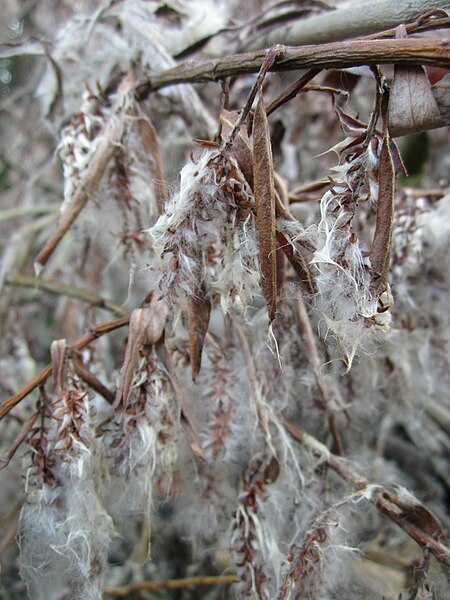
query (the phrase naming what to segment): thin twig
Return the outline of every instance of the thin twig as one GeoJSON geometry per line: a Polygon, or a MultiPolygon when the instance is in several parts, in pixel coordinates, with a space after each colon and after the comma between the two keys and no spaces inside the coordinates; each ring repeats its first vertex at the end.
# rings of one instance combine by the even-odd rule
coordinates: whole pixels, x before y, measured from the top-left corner
{"type": "Polygon", "coordinates": [[[16,274],[11,274],[4,279],[6,284],[16,287],[22,287],[42,290],[52,294],[68,296],[91,304],[94,306],[107,310],[118,316],[124,316],[128,312],[113,302],[92,291],[81,288],[70,284],[66,284],[52,279],[43,279],[31,276],[16,274]]]}
{"type": "Polygon", "coordinates": [[[292,99],[301,92],[304,88],[320,71],[320,69],[312,69],[308,71],[292,84],[282,93],[274,100],[268,105],[267,110],[267,116],[269,116],[279,108],[285,104],[292,99]]]}
{"type": "Polygon", "coordinates": [[[26,420],[12,444],[8,450],[3,456],[0,460],[0,469],[5,468],[9,463],[15,454],[17,450],[22,443],[26,438],[28,434],[32,428],[39,414],[38,410],[26,420]]]}
{"type": "Polygon", "coordinates": [[[229,136],[222,146],[222,151],[223,153],[227,152],[233,143],[235,138],[248,116],[257,93],[261,87],[267,73],[275,63],[279,56],[283,54],[283,46],[276,46],[268,51],[261,66],[256,80],[251,89],[245,104],[229,136]]]}
{"type": "Polygon", "coordinates": [[[143,590],[147,590],[156,591],[162,589],[180,589],[191,586],[224,585],[234,584],[239,579],[234,575],[223,575],[221,576],[198,576],[176,579],[170,579],[158,581],[143,581],[134,583],[121,587],[107,587],[103,589],[104,594],[120,596],[124,597],[136,592],[143,590]]]}
{"type": "Polygon", "coordinates": [[[0,213],[0,223],[7,222],[5,221],[16,219],[23,217],[39,215],[44,214],[56,214],[60,209],[60,203],[54,203],[42,204],[33,206],[29,206],[17,207],[12,208],[3,210],[0,213]]]}
{"type": "Polygon", "coordinates": [[[101,395],[108,403],[112,405],[116,395],[104,385],[89,369],[83,362],[81,357],[77,352],[72,352],[71,355],[73,366],[76,374],[91,388],[101,395]]]}
{"type": "MultiPolygon", "coordinates": [[[[52,373],[52,365],[49,364],[37,375],[12,396],[3,402],[0,406],[0,420],[7,414],[23,399],[46,380],[52,373]]],[[[112,321],[108,321],[94,326],[89,332],[85,334],[68,347],[71,349],[77,351],[82,349],[98,338],[104,335],[129,324],[129,316],[126,316],[112,321]]]]}

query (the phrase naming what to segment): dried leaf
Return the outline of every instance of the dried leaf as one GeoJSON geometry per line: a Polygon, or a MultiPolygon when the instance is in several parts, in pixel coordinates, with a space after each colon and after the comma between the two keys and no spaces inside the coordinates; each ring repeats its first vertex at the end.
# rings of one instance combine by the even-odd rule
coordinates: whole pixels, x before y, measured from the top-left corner
{"type": "Polygon", "coordinates": [[[389,137],[384,137],[382,145],[379,163],[379,189],[376,225],[373,241],[370,259],[372,272],[372,291],[380,296],[387,288],[390,261],[394,212],[395,171],[390,148],[389,137]]]}
{"type": "Polygon", "coordinates": [[[220,148],[220,143],[215,141],[201,139],[197,138],[193,138],[193,142],[197,144],[203,148],[208,150],[212,150],[220,148]]]}
{"type": "Polygon", "coordinates": [[[150,344],[157,344],[162,338],[164,333],[166,320],[168,313],[168,306],[166,301],[162,298],[158,298],[156,294],[153,294],[150,304],[150,309],[152,312],[152,317],[146,329],[146,341],[150,344]]]}
{"type": "Polygon", "coordinates": [[[268,122],[262,95],[261,94],[254,114],[253,133],[254,142],[253,153],[254,192],[256,204],[256,218],[259,237],[259,255],[261,274],[261,286],[268,309],[269,319],[271,323],[275,318],[277,302],[276,291],[276,248],[275,225],[275,195],[272,154],[268,122]]]}
{"type": "Polygon", "coordinates": [[[137,104],[134,110],[137,116],[138,129],[144,148],[149,160],[154,181],[155,194],[158,208],[158,215],[162,213],[167,197],[167,188],[165,182],[165,176],[158,138],[156,130],[153,124],[149,118],[137,104]]]}
{"type": "Polygon", "coordinates": [[[115,397],[114,408],[117,409],[121,403],[125,409],[127,407],[134,377],[139,357],[139,352],[145,340],[146,332],[153,314],[152,308],[141,308],[133,311],[130,318],[129,332],[124,362],[122,367],[121,380],[115,397]]]}
{"type": "Polygon", "coordinates": [[[201,365],[202,350],[209,323],[211,307],[210,301],[200,289],[199,293],[188,298],[188,324],[189,344],[192,378],[195,381],[199,373],[201,365]]]}
{"type": "Polygon", "coordinates": [[[389,131],[392,136],[399,136],[444,126],[446,123],[440,112],[424,69],[420,66],[400,66],[396,65],[394,73],[394,78],[391,89],[389,108],[389,131]]]}

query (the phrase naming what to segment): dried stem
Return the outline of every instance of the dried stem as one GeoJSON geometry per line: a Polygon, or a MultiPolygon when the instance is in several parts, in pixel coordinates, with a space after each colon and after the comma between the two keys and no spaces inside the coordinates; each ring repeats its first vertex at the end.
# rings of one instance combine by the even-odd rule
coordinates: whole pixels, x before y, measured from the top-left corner
{"type": "Polygon", "coordinates": [[[36,412],[28,418],[24,423],[19,432],[8,451],[4,455],[0,460],[0,469],[5,468],[9,463],[13,457],[15,453],[19,447],[26,438],[28,434],[32,428],[40,412],[36,412]]]}
{"type": "MultiPolygon", "coordinates": [[[[392,39],[358,40],[300,47],[283,47],[282,53],[270,68],[273,72],[303,69],[339,69],[365,65],[392,64],[419,64],[450,68],[450,48],[445,40],[433,38],[423,39],[392,39]]],[[[259,72],[266,59],[266,50],[255,51],[203,62],[191,62],[182,63],[176,67],[157,73],[152,74],[136,83],[134,90],[137,101],[143,101],[153,92],[168,86],[185,83],[205,83],[209,81],[217,81],[227,77],[250,74],[259,72]]]]}
{"type": "MultiPolygon", "coordinates": [[[[0,406],[0,420],[7,414],[23,399],[46,380],[51,375],[53,370],[50,363],[43,370],[12,396],[3,402],[0,406]]],[[[104,335],[129,324],[129,315],[119,319],[102,323],[94,326],[90,331],[71,344],[69,348],[76,351],[80,350],[88,346],[91,342],[104,335]]]]}
{"type": "Polygon", "coordinates": [[[118,317],[127,314],[125,310],[113,302],[92,291],[83,289],[73,285],[67,284],[51,279],[43,279],[25,275],[17,274],[13,274],[6,277],[5,283],[15,287],[21,287],[35,289],[39,289],[52,294],[58,295],[62,295],[74,298],[111,312],[118,317]]]}
{"type": "Polygon", "coordinates": [[[180,589],[191,586],[196,586],[219,585],[223,584],[228,585],[237,582],[236,575],[223,575],[221,576],[196,576],[178,579],[170,579],[158,581],[143,581],[134,583],[121,587],[106,587],[103,592],[106,594],[124,597],[143,590],[149,590],[154,591],[162,589],[180,589]]]}

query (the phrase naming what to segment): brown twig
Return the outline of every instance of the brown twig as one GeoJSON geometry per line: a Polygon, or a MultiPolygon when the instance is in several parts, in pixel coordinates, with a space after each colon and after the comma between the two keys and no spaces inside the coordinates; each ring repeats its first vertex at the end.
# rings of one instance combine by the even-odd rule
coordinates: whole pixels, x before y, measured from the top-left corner
{"type": "MultiPolygon", "coordinates": [[[[450,68],[450,47],[446,39],[425,38],[423,39],[393,39],[357,40],[299,47],[283,47],[282,53],[270,68],[270,71],[289,71],[301,69],[340,69],[366,65],[391,64],[419,64],[450,68]]],[[[153,73],[137,82],[134,88],[135,97],[139,101],[145,100],[151,93],[168,86],[186,83],[203,83],[220,80],[226,77],[258,73],[267,57],[266,51],[259,50],[202,62],[186,62],[165,71],[153,73]]]]}
{"type": "Polygon", "coordinates": [[[198,576],[176,579],[170,579],[158,581],[143,581],[134,583],[121,587],[107,587],[103,590],[105,594],[124,597],[130,595],[135,592],[146,590],[156,591],[162,589],[180,589],[191,586],[196,586],[219,585],[223,584],[228,585],[239,581],[235,575],[223,575],[221,576],[198,576]]]}
{"type": "Polygon", "coordinates": [[[81,357],[77,352],[72,352],[71,356],[74,369],[76,374],[91,388],[104,397],[109,404],[113,404],[115,397],[114,393],[105,386],[89,369],[83,362],[81,357]]]}
{"type": "Polygon", "coordinates": [[[5,468],[9,463],[13,457],[15,453],[19,447],[26,438],[28,434],[32,428],[40,412],[36,412],[28,418],[24,423],[18,434],[14,440],[11,446],[8,450],[3,456],[0,460],[0,469],[5,468]]]}
{"type": "MultiPolygon", "coordinates": [[[[0,406],[0,419],[10,412],[19,402],[45,381],[52,373],[52,365],[49,364],[37,375],[12,396],[3,402],[0,406]]],[[[70,349],[77,351],[82,349],[89,345],[91,342],[104,335],[129,324],[129,315],[121,318],[96,325],[87,333],[70,345],[70,349]]]]}
{"type": "Polygon", "coordinates": [[[278,58],[283,55],[283,47],[279,46],[275,46],[275,47],[266,52],[264,59],[259,70],[258,76],[250,91],[245,104],[230,134],[223,144],[222,149],[223,153],[227,152],[232,145],[236,136],[247,118],[251,109],[254,100],[258,91],[261,87],[267,73],[276,62],[278,58]]]}
{"type": "Polygon", "coordinates": [[[267,116],[269,116],[279,108],[285,104],[292,99],[301,92],[304,88],[320,71],[320,69],[312,69],[308,71],[292,84],[282,93],[274,100],[268,105],[267,110],[267,116]]]}

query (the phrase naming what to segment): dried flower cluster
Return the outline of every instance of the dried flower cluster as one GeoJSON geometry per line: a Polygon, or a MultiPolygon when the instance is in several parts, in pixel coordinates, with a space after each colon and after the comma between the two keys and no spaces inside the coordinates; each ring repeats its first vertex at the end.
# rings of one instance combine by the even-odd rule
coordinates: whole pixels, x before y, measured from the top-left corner
{"type": "Polygon", "coordinates": [[[0,101],[2,139],[8,140],[0,155],[0,227],[5,235],[0,262],[0,313],[5,327],[0,346],[1,597],[55,600],[142,596],[163,588],[173,598],[252,598],[256,600],[448,598],[450,565],[448,497],[450,493],[450,314],[448,308],[450,231],[449,142],[439,127],[448,123],[447,84],[450,54],[441,32],[450,25],[449,2],[428,0],[428,10],[408,2],[402,17],[391,16],[385,0],[374,1],[386,31],[369,31],[361,20],[358,41],[294,47],[279,46],[240,55],[245,46],[256,48],[274,36],[303,35],[285,23],[298,21],[328,37],[350,8],[318,2],[269,4],[176,0],[162,3],[139,0],[63,2],[31,3],[7,2],[9,34],[20,38],[0,45],[0,82],[29,70],[35,79],[11,88],[0,101]],[[418,154],[426,140],[431,157],[408,179],[408,149],[418,154]]]}

